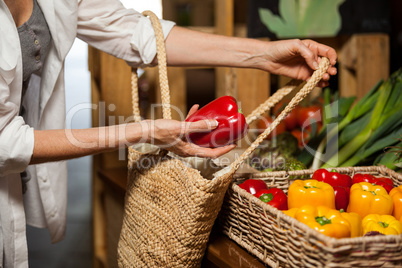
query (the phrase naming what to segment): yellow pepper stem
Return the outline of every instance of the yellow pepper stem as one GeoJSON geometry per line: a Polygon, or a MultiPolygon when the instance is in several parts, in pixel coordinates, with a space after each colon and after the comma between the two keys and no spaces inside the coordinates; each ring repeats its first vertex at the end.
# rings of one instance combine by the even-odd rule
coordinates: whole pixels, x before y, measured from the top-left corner
{"type": "Polygon", "coordinates": [[[378,223],[382,228],[386,228],[390,225],[388,223],[384,222],[378,222],[378,223]]]}
{"type": "Polygon", "coordinates": [[[315,217],[315,219],[317,222],[318,223],[322,226],[326,225],[327,224],[331,224],[331,219],[329,219],[324,216],[320,217],[315,217]]]}

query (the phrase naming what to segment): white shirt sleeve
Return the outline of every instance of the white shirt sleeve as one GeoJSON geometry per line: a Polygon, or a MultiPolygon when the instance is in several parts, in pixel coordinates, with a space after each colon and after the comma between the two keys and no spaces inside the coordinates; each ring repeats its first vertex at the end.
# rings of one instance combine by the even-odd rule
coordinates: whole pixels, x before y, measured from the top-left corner
{"type": "MultiPolygon", "coordinates": [[[[130,44],[134,50],[139,51],[141,59],[143,63],[142,65],[149,65],[155,57],[156,53],[156,38],[154,32],[153,27],[148,17],[142,17],[139,21],[132,36],[130,44]]],[[[164,20],[160,20],[165,39],[175,24],[173,22],[164,20]]]]}
{"type": "MultiPolygon", "coordinates": [[[[29,163],[33,154],[34,140],[34,135],[33,128],[25,124],[25,122],[21,116],[18,116],[19,110],[19,101],[21,97],[19,89],[17,88],[15,84],[19,85],[19,81],[17,78],[18,68],[11,66],[5,66],[4,56],[11,56],[11,52],[10,55],[2,55],[0,59],[2,62],[0,65],[0,177],[14,173],[19,173],[25,170],[29,163]]],[[[12,58],[18,58],[14,53],[12,58]]],[[[3,53],[7,54],[7,52],[1,51],[3,53]]]]}
{"type": "MultiPolygon", "coordinates": [[[[77,36],[92,46],[116,57],[123,59],[132,66],[145,66],[149,65],[156,55],[156,43],[153,29],[149,20],[140,13],[132,9],[127,9],[122,5],[120,1],[112,0],[83,0],[79,2],[77,36]]],[[[175,24],[169,21],[161,20],[164,35],[165,39],[175,24]]]]}
{"type": "Polygon", "coordinates": [[[17,116],[2,129],[0,133],[0,177],[13,173],[19,173],[24,171],[27,167],[29,163],[32,156],[33,151],[34,139],[34,132],[32,128],[26,125],[22,117],[17,116]]]}

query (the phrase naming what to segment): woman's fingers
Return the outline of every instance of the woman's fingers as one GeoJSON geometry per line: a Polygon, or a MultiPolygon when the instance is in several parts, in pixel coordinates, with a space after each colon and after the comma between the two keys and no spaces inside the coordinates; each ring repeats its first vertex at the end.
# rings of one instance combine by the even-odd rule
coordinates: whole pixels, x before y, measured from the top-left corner
{"type": "Polygon", "coordinates": [[[318,87],[324,88],[329,86],[329,82],[322,80],[317,84],[317,88],[318,87]]]}
{"type": "Polygon", "coordinates": [[[229,152],[237,146],[234,144],[229,145],[221,147],[215,148],[206,148],[197,146],[193,144],[192,143],[191,150],[186,152],[186,154],[190,153],[190,155],[194,155],[199,157],[216,158],[229,152]]]}
{"type": "Polygon", "coordinates": [[[200,105],[196,104],[192,106],[188,113],[186,117],[186,119],[193,114],[198,110],[199,106],[200,105]]]}
{"type": "Polygon", "coordinates": [[[317,53],[313,53],[315,52],[303,42],[299,40],[296,46],[299,54],[303,57],[310,68],[314,70],[318,69],[318,57],[317,53]]]}
{"type": "Polygon", "coordinates": [[[335,65],[337,60],[337,56],[336,51],[332,48],[328,46],[322,44],[318,44],[317,47],[318,54],[319,56],[323,56],[327,57],[330,61],[331,66],[332,65],[335,65]]]}
{"type": "Polygon", "coordinates": [[[236,145],[232,144],[233,145],[228,145],[223,147],[213,148],[214,149],[208,148],[203,148],[205,149],[201,151],[201,155],[199,155],[203,157],[216,158],[227,153],[236,147],[236,145]]]}
{"type": "Polygon", "coordinates": [[[320,57],[326,57],[330,60],[330,64],[333,65],[335,65],[337,60],[337,55],[336,51],[332,48],[323,44],[318,43],[314,41],[310,40],[307,39],[302,41],[310,50],[314,51],[315,54],[320,57]]]}
{"type": "Polygon", "coordinates": [[[335,67],[331,66],[330,66],[327,71],[327,73],[333,76],[337,74],[337,69],[335,67]]]}
{"type": "MultiPolygon", "coordinates": [[[[332,65],[335,65],[337,60],[337,56],[336,51],[332,48],[328,46],[321,44],[311,40],[303,40],[302,43],[305,44],[306,49],[309,50],[318,57],[317,62],[318,60],[318,64],[321,60],[320,56],[321,57],[327,57],[330,61],[331,66],[328,68],[327,73],[324,74],[322,80],[318,85],[318,86],[323,87],[328,86],[327,80],[328,81],[329,80],[331,75],[336,75],[337,73],[337,69],[332,65]]],[[[310,60],[311,62],[311,56],[307,59],[305,55],[303,55],[301,51],[301,55],[306,59],[307,64],[311,67],[310,60]]],[[[315,69],[317,68],[313,68],[311,69],[315,69]]]]}
{"type": "MultiPolygon", "coordinates": [[[[227,153],[237,146],[234,144],[216,148],[209,148],[201,147],[197,145],[187,141],[186,139],[180,139],[180,137],[176,137],[179,139],[175,139],[175,142],[170,144],[164,144],[169,147],[168,150],[172,151],[177,154],[183,156],[197,156],[202,157],[215,158],[227,153]]],[[[185,135],[189,133],[200,132],[204,132],[209,131],[214,129],[218,126],[218,122],[213,119],[207,119],[194,122],[181,122],[181,134],[185,135]]]]}

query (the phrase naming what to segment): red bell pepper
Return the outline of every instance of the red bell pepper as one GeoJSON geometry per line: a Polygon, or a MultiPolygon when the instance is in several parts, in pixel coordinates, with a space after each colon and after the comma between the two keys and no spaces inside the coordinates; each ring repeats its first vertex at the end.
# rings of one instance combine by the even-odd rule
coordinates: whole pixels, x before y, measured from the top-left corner
{"type": "Polygon", "coordinates": [[[327,183],[331,185],[334,189],[335,195],[335,206],[337,210],[343,209],[346,210],[349,203],[350,188],[352,184],[352,178],[348,175],[339,173],[334,169],[330,172],[325,169],[318,169],[313,173],[312,178],[318,181],[322,181],[327,183]]]}
{"type": "Polygon", "coordinates": [[[312,178],[316,180],[325,182],[331,185],[332,186],[338,186],[350,188],[352,185],[352,178],[348,175],[339,173],[334,169],[330,172],[325,169],[318,169],[313,173],[312,178]]]}
{"type": "Polygon", "coordinates": [[[218,127],[211,131],[191,133],[188,136],[188,140],[200,146],[212,148],[224,146],[233,143],[245,136],[249,128],[244,116],[241,112],[237,105],[236,99],[230,96],[223,96],[207,104],[186,119],[185,121],[191,122],[208,119],[213,119],[217,120],[219,124],[218,127]]]}
{"type": "Polygon", "coordinates": [[[388,193],[393,189],[393,180],[389,178],[383,177],[375,177],[374,175],[368,174],[356,173],[353,177],[353,184],[363,182],[367,182],[372,184],[379,185],[385,188],[388,193]]]}
{"type": "Polygon", "coordinates": [[[268,188],[265,182],[261,180],[257,179],[247,179],[242,183],[238,185],[241,188],[254,195],[255,194],[260,191],[268,189],[268,188]]]}
{"type": "Polygon", "coordinates": [[[350,188],[346,187],[337,186],[333,186],[335,194],[335,206],[337,210],[341,210],[342,209],[346,211],[347,207],[349,203],[350,197],[350,188]]]}
{"type": "Polygon", "coordinates": [[[287,196],[284,192],[284,191],[278,188],[271,188],[269,189],[264,189],[259,191],[254,195],[258,198],[264,202],[280,210],[288,210],[287,200],[287,196]]]}

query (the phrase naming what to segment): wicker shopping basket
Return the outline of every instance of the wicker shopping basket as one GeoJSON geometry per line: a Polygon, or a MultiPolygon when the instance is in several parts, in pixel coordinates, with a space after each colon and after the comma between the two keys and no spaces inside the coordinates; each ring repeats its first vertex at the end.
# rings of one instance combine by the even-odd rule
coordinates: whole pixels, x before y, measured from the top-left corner
{"type": "MultiPolygon", "coordinates": [[[[276,172],[248,174],[235,174],[234,179],[227,192],[219,219],[220,225],[226,235],[264,262],[272,267],[398,267],[402,267],[402,235],[375,236],[337,239],[326,236],[308,227],[295,219],[288,216],[279,210],[263,202],[239,187],[238,184],[249,178],[258,178],[263,180],[271,187],[277,187],[287,192],[289,186],[293,180],[313,174],[314,170],[304,170],[287,172],[283,171],[276,172]]],[[[372,166],[368,167],[355,167],[337,168],[338,172],[351,175],[355,173],[365,173],[392,178],[395,186],[402,185],[402,175],[383,166],[372,166]]]]}
{"type": "MultiPolygon", "coordinates": [[[[129,171],[125,201],[123,223],[118,245],[118,263],[120,267],[195,267],[200,266],[212,228],[221,208],[225,194],[234,174],[248,157],[290,111],[310,92],[321,79],[330,64],[328,58],[322,58],[319,69],[315,71],[310,79],[296,95],[285,109],[271,125],[247,149],[244,153],[229,166],[219,168],[212,178],[205,177],[198,169],[188,165],[189,161],[185,161],[173,154],[163,149],[149,150],[150,145],[130,147],[128,157],[129,161],[128,166],[129,171]]],[[[165,50],[162,30],[158,18],[151,12],[147,11],[143,13],[149,17],[155,30],[157,44],[159,72],[159,80],[161,84],[161,90],[163,119],[171,119],[170,110],[169,89],[167,79],[165,50]]],[[[285,95],[296,88],[296,84],[292,81],[289,85],[280,90],[247,117],[248,123],[254,120],[281,99],[285,95]]],[[[133,104],[134,120],[141,121],[138,105],[137,73],[133,71],[132,81],[133,89],[133,104]]]]}

